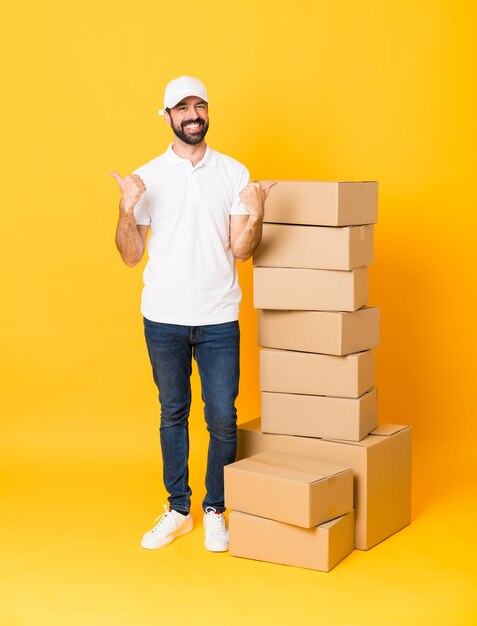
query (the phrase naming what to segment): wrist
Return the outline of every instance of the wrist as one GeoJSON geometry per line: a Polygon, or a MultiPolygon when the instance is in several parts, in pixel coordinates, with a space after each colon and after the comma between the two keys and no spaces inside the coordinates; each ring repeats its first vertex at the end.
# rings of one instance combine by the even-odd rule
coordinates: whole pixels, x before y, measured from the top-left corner
{"type": "Polygon", "coordinates": [[[263,220],[263,217],[261,216],[253,215],[249,215],[248,220],[248,225],[250,226],[254,226],[261,225],[263,220]]]}
{"type": "Polygon", "coordinates": [[[119,219],[122,221],[134,222],[135,221],[134,212],[132,209],[125,209],[121,207],[120,206],[120,210],[119,219]]]}
{"type": "Polygon", "coordinates": [[[122,202],[120,202],[119,207],[120,215],[123,216],[129,216],[133,214],[134,212],[134,205],[129,205],[125,204],[122,202]]]}

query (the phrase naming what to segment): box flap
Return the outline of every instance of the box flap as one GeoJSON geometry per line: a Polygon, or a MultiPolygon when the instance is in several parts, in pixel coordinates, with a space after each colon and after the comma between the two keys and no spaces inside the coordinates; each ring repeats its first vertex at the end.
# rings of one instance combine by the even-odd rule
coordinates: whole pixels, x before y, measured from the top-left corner
{"type": "Polygon", "coordinates": [[[313,472],[320,476],[329,476],[349,470],[350,468],[347,466],[338,465],[325,462],[320,460],[283,452],[271,451],[266,451],[250,457],[259,461],[271,464],[283,466],[302,471],[306,471],[313,472]]]}
{"type": "Polygon", "coordinates": [[[349,514],[348,513],[344,515],[343,515],[323,523],[324,524],[320,524],[317,528],[322,528],[327,530],[331,528],[340,522],[344,516],[349,514]]]}
{"type": "Polygon", "coordinates": [[[341,473],[346,471],[350,471],[350,468],[327,463],[314,459],[278,452],[263,452],[236,462],[228,466],[233,469],[265,475],[273,476],[283,479],[303,483],[310,484],[341,473]]]}
{"type": "Polygon", "coordinates": [[[255,460],[251,457],[236,462],[225,467],[225,472],[238,472],[243,475],[246,474],[253,475],[255,482],[259,476],[263,477],[267,476],[275,479],[308,485],[316,481],[318,476],[314,473],[301,471],[277,465],[272,465],[255,460]]]}
{"type": "Polygon", "coordinates": [[[380,424],[368,435],[363,439],[359,441],[354,441],[331,438],[323,438],[324,441],[327,441],[367,448],[378,444],[387,437],[391,437],[399,432],[410,428],[411,427],[406,425],[384,424],[380,424]]]}
{"type": "Polygon", "coordinates": [[[385,424],[380,424],[372,431],[371,431],[370,435],[385,436],[390,436],[400,431],[411,427],[407,425],[385,424]]]}

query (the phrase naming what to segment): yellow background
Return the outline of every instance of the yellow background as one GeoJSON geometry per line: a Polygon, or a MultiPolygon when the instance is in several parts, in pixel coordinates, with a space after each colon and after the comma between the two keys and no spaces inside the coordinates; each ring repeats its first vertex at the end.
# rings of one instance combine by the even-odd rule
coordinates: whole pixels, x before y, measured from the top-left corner
{"type": "MultiPolygon", "coordinates": [[[[0,625],[148,625],[166,621],[290,624],[301,620],[340,626],[423,624],[477,624],[475,557],[475,282],[476,19],[475,3],[461,1],[259,2],[224,3],[212,0],[176,3],[105,1],[75,3],[3,1],[0,33],[2,68],[1,122],[2,160],[1,450],[3,459],[0,625]],[[380,421],[413,425],[413,525],[367,553],[355,552],[329,575],[205,552],[200,519],[207,440],[195,372],[191,428],[195,531],[162,551],[142,551],[137,544],[164,503],[158,439],[158,406],[144,343],[139,308],[142,266],[132,270],[122,264],[113,244],[119,191],[108,171],[128,172],[165,150],[171,134],[158,114],[166,82],[180,74],[198,75],[208,87],[211,123],[208,139],[211,146],[245,163],[255,179],[378,180],[380,184],[375,263],[371,269],[371,304],[381,305],[382,339],[377,354],[380,421]]],[[[242,422],[259,415],[258,355],[250,260],[239,268],[242,287],[242,370],[239,417],[242,422]]]]}

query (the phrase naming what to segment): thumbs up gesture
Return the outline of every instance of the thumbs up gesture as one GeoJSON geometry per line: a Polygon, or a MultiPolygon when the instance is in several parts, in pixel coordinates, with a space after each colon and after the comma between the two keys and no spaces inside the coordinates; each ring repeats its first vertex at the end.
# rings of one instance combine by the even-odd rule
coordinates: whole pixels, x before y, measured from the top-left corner
{"type": "Polygon", "coordinates": [[[117,182],[121,192],[120,207],[120,211],[126,215],[132,212],[135,206],[146,189],[145,185],[139,175],[134,174],[126,176],[124,179],[116,172],[111,172],[110,174],[117,182]]]}
{"type": "Polygon", "coordinates": [[[263,186],[263,189],[258,182],[250,182],[239,194],[239,195],[246,208],[251,216],[263,219],[264,209],[264,204],[272,187],[276,184],[276,181],[270,181],[263,186]]]}

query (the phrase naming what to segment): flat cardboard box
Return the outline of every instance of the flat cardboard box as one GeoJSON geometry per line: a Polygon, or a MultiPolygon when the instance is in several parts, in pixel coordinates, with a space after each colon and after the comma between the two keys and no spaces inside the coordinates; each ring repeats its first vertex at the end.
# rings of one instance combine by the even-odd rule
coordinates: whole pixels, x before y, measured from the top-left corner
{"type": "Polygon", "coordinates": [[[353,551],[354,545],[354,512],[352,511],[340,517],[313,528],[306,529],[232,510],[229,516],[229,553],[234,556],[306,568],[328,572],[353,551]]]}
{"type": "Polygon", "coordinates": [[[327,355],[265,348],[260,351],[260,390],[272,392],[357,398],[375,386],[375,358],[374,349],[344,356],[327,355]]]}
{"type": "Polygon", "coordinates": [[[240,425],[238,429],[238,460],[265,451],[279,451],[351,467],[354,475],[354,504],[356,520],[355,537],[355,548],[362,550],[369,549],[409,524],[411,520],[411,430],[410,426],[381,424],[367,437],[359,442],[354,442],[262,433],[259,418],[240,425]]]}
{"type": "Polygon", "coordinates": [[[278,452],[265,452],[224,466],[225,503],[228,508],[307,528],[313,527],[353,510],[353,477],[350,468],[320,462],[315,459],[306,458],[278,452]]]}
{"type": "Polygon", "coordinates": [[[269,433],[360,441],[377,427],[377,395],[375,387],[358,398],[343,398],[324,396],[263,392],[261,393],[262,432],[269,433]]]}
{"type": "Polygon", "coordinates": [[[262,239],[253,256],[253,262],[256,267],[306,268],[340,270],[349,270],[371,264],[373,260],[374,225],[368,225],[349,227],[330,227],[271,224],[264,223],[262,239]]]}
{"type": "Polygon", "coordinates": [[[369,224],[377,223],[378,183],[374,181],[352,182],[314,181],[278,181],[271,191],[265,205],[264,222],[291,224],[302,224],[332,226],[339,226],[369,224]]]}
{"type": "Polygon", "coordinates": [[[352,312],[326,311],[296,311],[258,310],[258,344],[264,347],[338,355],[345,355],[370,349],[378,346],[380,337],[380,307],[365,307],[352,312]]]}
{"type": "Polygon", "coordinates": [[[276,309],[324,311],[354,311],[362,307],[367,303],[368,295],[368,267],[364,266],[350,271],[338,270],[305,269],[289,268],[254,268],[254,307],[260,309],[276,309]]]}

